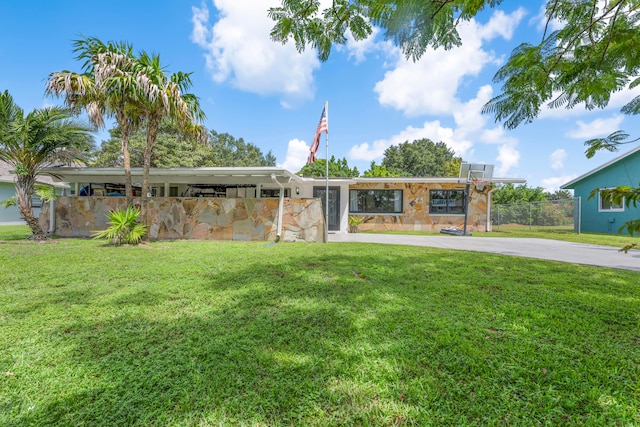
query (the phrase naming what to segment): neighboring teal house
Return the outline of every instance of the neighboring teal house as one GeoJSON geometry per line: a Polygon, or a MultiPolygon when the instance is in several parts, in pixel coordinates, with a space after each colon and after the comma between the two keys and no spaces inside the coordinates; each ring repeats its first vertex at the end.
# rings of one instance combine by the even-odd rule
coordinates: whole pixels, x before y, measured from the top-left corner
{"type": "Polygon", "coordinates": [[[595,189],[605,189],[620,186],[640,187],[640,145],[634,149],[604,164],[565,184],[561,188],[574,190],[574,196],[580,198],[580,209],[576,210],[577,216],[576,220],[580,230],[586,232],[616,233],[624,223],[630,220],[640,218],[640,207],[612,204],[598,196],[589,199],[590,193],[595,189]]]}
{"type": "MultiPolygon", "coordinates": [[[[15,175],[12,173],[11,168],[7,163],[0,161],[0,202],[15,196],[15,175]]],[[[26,223],[21,216],[17,207],[14,206],[6,208],[0,205],[0,225],[21,225],[26,223]]],[[[40,176],[37,181],[40,184],[45,184],[60,188],[69,187],[64,183],[54,182],[52,178],[48,176],[40,176]]],[[[32,200],[35,217],[39,216],[42,203],[38,196],[34,196],[32,200]]]]}

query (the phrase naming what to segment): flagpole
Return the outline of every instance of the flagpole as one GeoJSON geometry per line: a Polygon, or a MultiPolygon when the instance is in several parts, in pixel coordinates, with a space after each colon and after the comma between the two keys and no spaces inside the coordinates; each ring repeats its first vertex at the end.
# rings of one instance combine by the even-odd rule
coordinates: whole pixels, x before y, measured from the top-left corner
{"type": "Polygon", "coordinates": [[[329,142],[328,133],[329,135],[328,126],[328,99],[325,102],[325,110],[327,126],[327,130],[325,138],[326,142],[326,178],[325,207],[326,205],[325,214],[325,243],[329,242],[328,241],[328,231],[329,209],[329,161],[328,152],[329,142]]]}

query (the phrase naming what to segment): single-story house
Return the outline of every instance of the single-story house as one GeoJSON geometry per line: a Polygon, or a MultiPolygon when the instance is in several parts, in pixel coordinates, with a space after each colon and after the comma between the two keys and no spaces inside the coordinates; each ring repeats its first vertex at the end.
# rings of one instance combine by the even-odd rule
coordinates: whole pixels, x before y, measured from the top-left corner
{"type": "MultiPolygon", "coordinates": [[[[11,166],[5,162],[0,160],[0,202],[10,199],[16,195],[15,186],[15,174],[13,174],[11,166]]],[[[0,207],[0,225],[21,225],[25,224],[17,206],[12,206],[8,207],[0,207]]],[[[57,187],[62,191],[66,184],[59,182],[54,182],[52,178],[47,176],[42,176],[37,179],[37,184],[50,185],[57,187]]],[[[33,196],[32,203],[35,217],[39,217],[42,202],[38,196],[33,196]]]]}
{"type": "Polygon", "coordinates": [[[619,205],[611,203],[604,198],[600,198],[600,193],[590,199],[591,192],[596,189],[607,189],[620,186],[628,186],[636,188],[640,185],[640,145],[616,158],[580,176],[561,186],[561,189],[572,189],[575,197],[580,199],[580,208],[576,210],[577,220],[581,231],[591,232],[612,233],[616,234],[626,221],[640,218],[640,207],[635,207],[631,204],[628,208],[624,203],[619,205]]]}
{"type": "MultiPolygon", "coordinates": [[[[301,177],[279,167],[244,167],[208,168],[181,168],[151,169],[149,174],[150,188],[149,217],[150,237],[160,239],[187,238],[233,240],[295,240],[326,241],[324,207],[328,185],[329,203],[327,228],[329,233],[347,233],[349,229],[349,216],[356,216],[362,220],[360,230],[439,230],[446,227],[463,225],[465,216],[465,185],[456,178],[335,178],[330,179],[301,177]]],[[[123,168],[61,168],[45,170],[53,179],[70,184],[69,194],[56,199],[54,233],[63,236],[89,236],[91,232],[106,227],[108,211],[124,205],[123,168]]],[[[471,230],[490,231],[490,194],[500,183],[524,183],[523,179],[493,178],[490,183],[470,186],[467,221],[471,230]]],[[[134,196],[139,196],[142,168],[133,168],[134,196]]],[[[46,206],[40,220],[48,228],[49,212],[46,206]]]]}

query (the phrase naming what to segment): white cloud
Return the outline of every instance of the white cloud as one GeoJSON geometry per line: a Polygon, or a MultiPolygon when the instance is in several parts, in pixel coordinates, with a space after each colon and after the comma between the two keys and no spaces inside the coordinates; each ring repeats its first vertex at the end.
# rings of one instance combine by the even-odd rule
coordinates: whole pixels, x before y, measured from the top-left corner
{"type": "Polygon", "coordinates": [[[580,120],[576,122],[577,128],[567,133],[566,136],[577,139],[585,139],[608,135],[609,134],[619,129],[619,126],[624,118],[622,115],[616,115],[609,118],[598,118],[590,122],[585,122],[580,120]]]}
{"type": "Polygon", "coordinates": [[[498,152],[499,153],[496,159],[498,166],[496,173],[496,175],[502,177],[507,176],[511,169],[518,166],[520,157],[520,152],[516,149],[514,144],[504,144],[499,147],[498,152]]]}
{"type": "Polygon", "coordinates": [[[519,8],[511,14],[507,15],[503,11],[499,10],[495,11],[488,23],[485,25],[480,27],[478,33],[483,40],[490,40],[498,36],[500,36],[507,41],[511,40],[514,32],[523,17],[525,16],[526,12],[523,8],[519,8]]]}
{"type": "Polygon", "coordinates": [[[562,170],[564,167],[564,163],[566,159],[568,154],[566,150],[562,149],[556,149],[550,156],[550,160],[552,169],[557,170],[562,170]]]}
{"type": "Polygon", "coordinates": [[[366,142],[352,147],[348,154],[349,160],[360,161],[368,161],[377,160],[382,158],[385,150],[391,146],[398,145],[402,143],[427,138],[435,142],[445,142],[447,146],[454,150],[457,155],[463,156],[471,148],[472,143],[459,137],[454,129],[441,126],[440,121],[426,121],[422,127],[418,128],[410,126],[390,138],[377,140],[370,144],[366,142]]]}
{"type": "Polygon", "coordinates": [[[381,42],[377,42],[376,39],[381,30],[377,27],[372,27],[372,34],[364,40],[356,41],[349,30],[346,34],[347,41],[345,45],[336,45],[336,49],[339,51],[347,50],[349,58],[354,58],[356,64],[365,60],[366,55],[372,52],[384,52],[385,54],[393,56],[398,54],[397,50],[395,49],[390,41],[381,42]]]}
{"type": "Polygon", "coordinates": [[[491,85],[484,85],[478,89],[476,97],[464,103],[459,103],[452,113],[456,124],[460,129],[461,132],[468,133],[475,133],[484,127],[488,116],[481,114],[481,109],[483,105],[491,99],[493,91],[491,85]]]}
{"type": "Polygon", "coordinates": [[[459,85],[465,77],[478,75],[484,66],[495,61],[495,54],[482,49],[482,43],[499,36],[509,39],[525,12],[521,8],[511,14],[507,15],[500,11],[494,13],[487,24],[480,25],[474,20],[460,24],[459,31],[462,41],[462,46],[446,51],[444,49],[428,50],[419,61],[414,62],[399,55],[394,69],[385,73],[384,79],[377,83],[374,89],[378,96],[378,101],[382,104],[402,111],[409,116],[428,114],[442,114],[453,113],[460,104],[456,97],[459,85]]]}
{"type": "Polygon", "coordinates": [[[287,154],[286,155],[285,160],[282,164],[278,166],[290,171],[299,171],[306,163],[309,154],[310,146],[303,141],[296,139],[291,139],[288,144],[287,154]]]}
{"type": "Polygon", "coordinates": [[[283,45],[272,42],[269,35],[273,22],[267,15],[267,8],[280,4],[275,0],[267,0],[257,6],[254,0],[214,0],[214,5],[218,12],[219,19],[211,26],[209,22],[209,10],[203,3],[200,8],[192,7],[193,30],[190,39],[204,49],[207,69],[215,82],[220,83],[228,81],[238,89],[262,95],[276,95],[281,97],[281,104],[286,107],[312,98],[314,94],[313,71],[321,66],[314,51],[309,49],[302,53],[298,53],[293,43],[283,45]]]}
{"type": "Polygon", "coordinates": [[[543,187],[545,191],[552,192],[559,190],[561,185],[565,184],[574,179],[578,175],[567,175],[563,176],[543,178],[541,182],[543,187]]]}
{"type": "Polygon", "coordinates": [[[563,23],[556,19],[548,20],[545,14],[548,1],[544,3],[546,4],[541,5],[539,10],[537,14],[530,19],[529,24],[531,25],[535,25],[536,29],[541,32],[545,30],[545,26],[547,29],[547,35],[551,32],[559,30],[563,28],[563,23]]]}
{"type": "Polygon", "coordinates": [[[425,121],[422,127],[417,127],[410,126],[390,138],[377,140],[372,143],[366,142],[352,147],[349,153],[349,160],[364,160],[368,161],[381,159],[386,149],[391,146],[400,144],[406,141],[410,142],[418,139],[427,138],[435,142],[444,142],[455,151],[456,155],[461,156],[466,160],[473,157],[474,153],[472,149],[475,140],[479,138],[481,142],[493,144],[509,144],[513,145],[517,144],[517,139],[506,135],[504,130],[500,127],[490,130],[483,130],[487,118],[480,113],[480,108],[492,95],[492,87],[487,85],[479,88],[476,97],[465,103],[459,103],[453,115],[456,127],[444,127],[439,120],[431,121],[425,121]]]}

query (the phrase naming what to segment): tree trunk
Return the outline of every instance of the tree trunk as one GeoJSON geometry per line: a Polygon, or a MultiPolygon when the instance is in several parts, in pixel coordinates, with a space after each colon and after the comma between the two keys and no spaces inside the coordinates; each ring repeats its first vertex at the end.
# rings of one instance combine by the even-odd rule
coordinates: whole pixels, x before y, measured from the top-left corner
{"type": "Polygon", "coordinates": [[[144,159],[143,166],[143,176],[141,194],[141,213],[140,217],[142,223],[148,225],[148,200],[149,178],[149,173],[152,153],[157,136],[160,121],[158,117],[150,116],[148,122],[146,136],[146,144],[143,155],[144,159]]]}
{"type": "Polygon", "coordinates": [[[40,225],[38,219],[34,217],[32,206],[31,198],[34,192],[35,177],[28,175],[18,175],[16,184],[17,202],[20,213],[22,217],[30,228],[32,232],[34,240],[38,241],[47,240],[47,235],[40,225]]]}
{"type": "Polygon", "coordinates": [[[129,139],[131,131],[131,122],[120,112],[117,116],[117,120],[121,130],[121,139],[123,159],[123,163],[125,187],[125,192],[126,202],[128,206],[133,206],[133,195],[130,160],[129,145],[129,139]]]}

